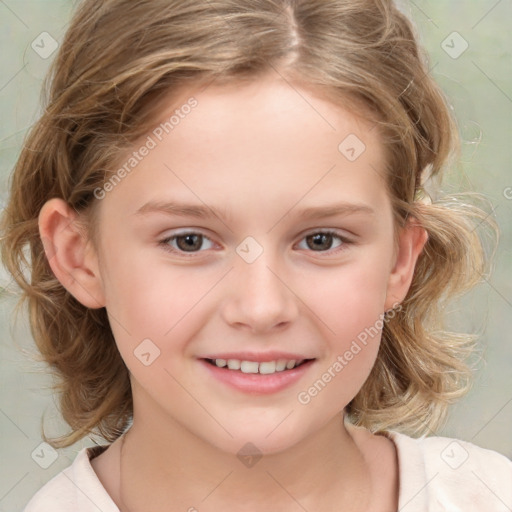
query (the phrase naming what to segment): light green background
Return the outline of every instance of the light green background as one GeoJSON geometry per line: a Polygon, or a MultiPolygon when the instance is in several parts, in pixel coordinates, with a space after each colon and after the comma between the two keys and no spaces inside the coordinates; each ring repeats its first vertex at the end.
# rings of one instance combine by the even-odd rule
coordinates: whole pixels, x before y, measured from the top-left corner
{"type": "MultiPolygon", "coordinates": [[[[492,201],[501,230],[501,239],[493,276],[453,308],[453,323],[469,331],[481,329],[484,333],[481,342],[485,349],[485,362],[469,395],[453,408],[443,435],[460,438],[500,452],[512,457],[512,283],[511,275],[512,216],[512,69],[510,25],[512,10],[511,0],[420,0],[409,2],[403,0],[403,9],[414,19],[422,42],[430,54],[433,76],[440,82],[454,107],[464,141],[463,150],[464,171],[450,174],[446,191],[461,187],[484,193],[492,201]],[[468,49],[456,59],[449,55],[441,46],[446,37],[452,53],[462,48],[463,40],[469,44],[468,49]],[[455,30],[463,39],[451,35],[455,30]]],[[[53,476],[71,463],[79,449],[93,444],[88,440],[60,452],[56,461],[47,469],[40,468],[30,456],[40,443],[40,423],[43,412],[51,433],[62,433],[66,427],[59,420],[49,386],[51,382],[41,365],[34,364],[24,352],[34,350],[25,318],[14,331],[10,326],[15,299],[12,293],[4,290],[0,295],[1,365],[0,426],[1,459],[0,480],[0,512],[21,510],[32,494],[53,476]]],[[[0,201],[6,201],[7,179],[21,147],[26,130],[37,117],[41,80],[51,59],[42,59],[31,47],[31,42],[44,31],[60,41],[74,3],[68,0],[0,0],[0,201]]],[[[8,277],[0,268],[0,285],[11,288],[8,277]]]]}

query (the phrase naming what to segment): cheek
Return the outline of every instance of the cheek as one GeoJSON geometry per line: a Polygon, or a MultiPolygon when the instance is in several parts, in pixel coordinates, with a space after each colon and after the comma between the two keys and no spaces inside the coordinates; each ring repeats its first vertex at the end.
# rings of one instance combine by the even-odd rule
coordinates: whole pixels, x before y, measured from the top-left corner
{"type": "Polygon", "coordinates": [[[306,302],[321,321],[316,322],[316,326],[321,330],[320,334],[324,339],[324,360],[316,375],[318,386],[311,393],[317,393],[325,387],[329,389],[320,401],[326,403],[332,400],[336,404],[346,405],[357,393],[370,373],[378,353],[383,325],[383,318],[388,270],[387,262],[374,258],[338,269],[327,278],[316,281],[318,285],[311,289],[306,302]]]}
{"type": "Polygon", "coordinates": [[[340,339],[339,343],[346,342],[355,337],[363,330],[374,325],[384,310],[389,272],[387,262],[382,259],[376,257],[352,262],[333,271],[320,278],[306,275],[304,279],[304,288],[307,292],[307,302],[322,321],[329,338],[340,339]],[[308,282],[315,282],[317,286],[307,287],[308,282]]]}
{"type": "Polygon", "coordinates": [[[171,328],[176,318],[186,306],[184,298],[196,295],[193,288],[184,293],[187,285],[183,270],[178,267],[174,269],[163,263],[157,248],[153,247],[142,249],[134,242],[130,242],[128,237],[118,232],[113,232],[109,238],[104,251],[103,269],[107,310],[122,328],[138,337],[161,336],[171,328]]]}
{"type": "Polygon", "coordinates": [[[187,355],[188,340],[192,339],[203,326],[200,320],[206,317],[204,307],[209,305],[208,296],[225,271],[215,271],[168,264],[162,259],[153,257],[153,264],[148,264],[150,256],[146,252],[127,249],[126,254],[131,256],[117,260],[114,255],[108,260],[107,310],[114,335],[120,352],[128,367],[137,371],[140,362],[136,359],[143,349],[139,347],[144,343],[151,355],[159,354],[151,369],[155,370],[160,366],[187,355]]]}

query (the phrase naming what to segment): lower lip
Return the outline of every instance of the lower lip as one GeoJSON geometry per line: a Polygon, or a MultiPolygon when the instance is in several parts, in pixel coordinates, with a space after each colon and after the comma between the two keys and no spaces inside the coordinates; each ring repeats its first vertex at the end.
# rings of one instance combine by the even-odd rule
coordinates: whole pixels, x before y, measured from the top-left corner
{"type": "Polygon", "coordinates": [[[204,360],[199,360],[215,378],[233,388],[245,393],[262,395],[276,393],[296,383],[300,378],[304,376],[314,362],[314,360],[310,360],[295,368],[271,374],[262,374],[258,373],[246,374],[238,371],[221,368],[211,364],[204,360]]]}

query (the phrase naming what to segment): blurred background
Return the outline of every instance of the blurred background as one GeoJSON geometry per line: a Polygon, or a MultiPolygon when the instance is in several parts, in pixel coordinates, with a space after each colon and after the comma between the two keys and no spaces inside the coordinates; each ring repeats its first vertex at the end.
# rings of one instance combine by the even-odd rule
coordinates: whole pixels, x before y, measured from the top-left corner
{"type": "MultiPolygon", "coordinates": [[[[481,192],[488,197],[501,230],[501,236],[493,274],[471,293],[450,308],[450,324],[467,332],[482,332],[480,343],[484,356],[471,392],[451,409],[447,424],[439,434],[469,441],[480,446],[498,451],[512,458],[512,209],[512,44],[509,25],[512,18],[512,2],[508,0],[402,0],[399,5],[414,20],[420,39],[430,56],[430,72],[443,88],[455,112],[463,142],[462,165],[449,172],[443,189],[447,192],[461,190],[481,192]]],[[[25,314],[14,325],[14,308],[17,300],[16,291],[4,269],[0,268],[0,380],[1,384],[0,407],[0,512],[20,510],[40,487],[72,462],[80,448],[94,444],[90,438],[57,453],[40,444],[42,416],[49,435],[60,435],[68,430],[60,418],[51,391],[52,379],[46,374],[44,366],[30,358],[35,351],[25,314]]],[[[28,129],[38,116],[41,82],[63,35],[75,2],[68,0],[0,0],[0,208],[6,203],[8,179],[28,129]]]]}

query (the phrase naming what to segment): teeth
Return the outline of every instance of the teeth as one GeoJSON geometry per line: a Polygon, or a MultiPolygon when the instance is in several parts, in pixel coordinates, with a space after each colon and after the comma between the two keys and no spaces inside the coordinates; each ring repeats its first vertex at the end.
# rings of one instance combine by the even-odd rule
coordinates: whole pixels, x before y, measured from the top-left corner
{"type": "Polygon", "coordinates": [[[230,359],[227,361],[227,365],[230,370],[239,370],[241,367],[241,361],[232,359],[230,359]]]}
{"type": "Polygon", "coordinates": [[[259,363],[257,362],[246,361],[242,361],[240,367],[242,373],[258,373],[259,365],[259,363]]]}
{"type": "Polygon", "coordinates": [[[226,367],[231,370],[239,370],[243,373],[250,374],[248,373],[272,374],[276,372],[281,372],[287,370],[292,369],[302,363],[305,359],[299,360],[287,360],[281,359],[276,361],[262,362],[260,363],[252,361],[244,361],[233,359],[215,359],[214,362],[216,366],[221,368],[226,367]]]}
{"type": "Polygon", "coordinates": [[[285,370],[287,361],[282,359],[281,359],[276,362],[276,371],[281,371],[285,370]]]}
{"type": "Polygon", "coordinates": [[[276,364],[275,360],[270,362],[263,362],[259,364],[259,373],[264,374],[270,374],[275,373],[276,369],[276,364]]]}

